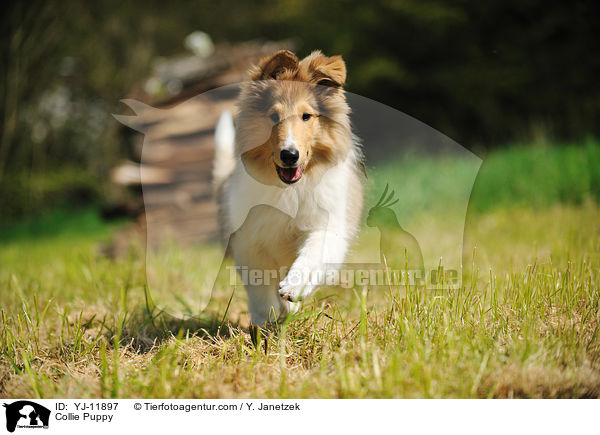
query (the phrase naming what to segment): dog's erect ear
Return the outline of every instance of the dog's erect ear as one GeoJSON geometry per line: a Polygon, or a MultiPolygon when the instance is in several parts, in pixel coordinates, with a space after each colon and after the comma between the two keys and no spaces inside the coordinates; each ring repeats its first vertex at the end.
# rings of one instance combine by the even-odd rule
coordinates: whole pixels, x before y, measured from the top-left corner
{"type": "Polygon", "coordinates": [[[298,68],[299,59],[295,54],[288,50],[280,50],[269,56],[264,58],[258,63],[258,67],[251,72],[251,79],[255,80],[276,79],[286,70],[292,71],[298,68]]]}
{"type": "Polygon", "coordinates": [[[307,59],[309,62],[308,67],[309,71],[312,75],[312,82],[313,82],[319,85],[336,88],[340,88],[345,84],[346,78],[346,66],[344,61],[340,55],[336,56],[328,57],[319,52],[313,52],[307,59]]]}

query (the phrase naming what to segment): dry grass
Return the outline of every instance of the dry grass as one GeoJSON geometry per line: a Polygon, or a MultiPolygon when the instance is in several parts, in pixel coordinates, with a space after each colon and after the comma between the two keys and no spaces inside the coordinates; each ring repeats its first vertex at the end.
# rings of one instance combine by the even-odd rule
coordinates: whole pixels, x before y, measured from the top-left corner
{"type": "Polygon", "coordinates": [[[343,290],[323,289],[307,302],[301,313],[255,347],[247,330],[248,320],[243,292],[235,293],[224,324],[220,323],[231,293],[216,294],[211,307],[217,321],[175,320],[146,304],[144,258],[136,254],[114,261],[96,254],[97,237],[56,237],[33,241],[13,241],[0,248],[1,317],[0,322],[0,396],[5,397],[361,397],[600,397],[600,257],[600,208],[592,203],[576,207],[558,206],[541,211],[513,210],[471,217],[467,240],[478,245],[474,262],[460,291],[436,292],[365,289],[343,290]]]}

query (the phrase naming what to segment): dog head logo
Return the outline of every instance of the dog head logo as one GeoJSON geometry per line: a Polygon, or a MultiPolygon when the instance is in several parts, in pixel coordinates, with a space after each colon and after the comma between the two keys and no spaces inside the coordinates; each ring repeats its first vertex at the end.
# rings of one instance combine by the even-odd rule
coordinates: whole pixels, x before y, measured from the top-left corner
{"type": "Polygon", "coordinates": [[[4,404],[6,416],[6,427],[9,432],[14,432],[16,428],[48,428],[51,411],[43,406],[31,401],[21,400],[23,401],[17,401],[10,404],[4,404]]]}

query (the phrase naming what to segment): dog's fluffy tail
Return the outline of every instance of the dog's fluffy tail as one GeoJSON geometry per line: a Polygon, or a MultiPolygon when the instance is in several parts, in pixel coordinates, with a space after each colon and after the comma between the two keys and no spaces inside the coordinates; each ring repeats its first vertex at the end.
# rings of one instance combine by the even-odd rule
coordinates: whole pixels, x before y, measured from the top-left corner
{"type": "Polygon", "coordinates": [[[216,127],[215,134],[215,153],[213,169],[213,181],[215,189],[219,188],[223,182],[231,173],[234,168],[235,163],[234,158],[234,150],[235,132],[231,111],[225,110],[221,115],[216,127]]]}

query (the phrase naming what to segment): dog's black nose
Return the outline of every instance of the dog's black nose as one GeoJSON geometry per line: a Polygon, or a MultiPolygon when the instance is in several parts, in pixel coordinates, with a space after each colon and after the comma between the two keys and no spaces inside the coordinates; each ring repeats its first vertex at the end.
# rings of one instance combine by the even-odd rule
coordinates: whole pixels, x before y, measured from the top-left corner
{"type": "Polygon", "coordinates": [[[283,149],[280,153],[280,158],[283,163],[287,165],[293,165],[298,161],[299,157],[299,152],[297,149],[293,148],[291,149],[283,149]]]}

